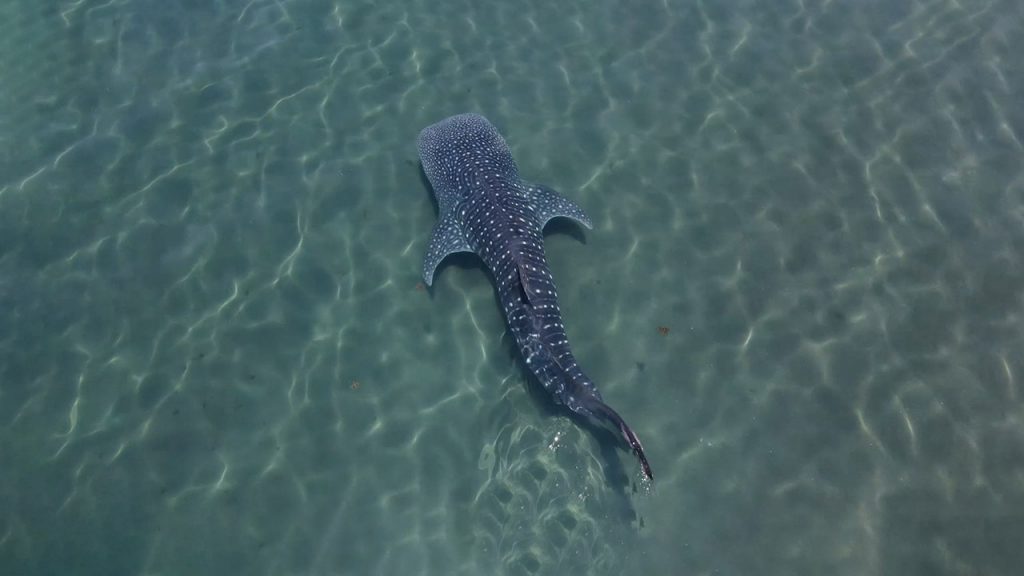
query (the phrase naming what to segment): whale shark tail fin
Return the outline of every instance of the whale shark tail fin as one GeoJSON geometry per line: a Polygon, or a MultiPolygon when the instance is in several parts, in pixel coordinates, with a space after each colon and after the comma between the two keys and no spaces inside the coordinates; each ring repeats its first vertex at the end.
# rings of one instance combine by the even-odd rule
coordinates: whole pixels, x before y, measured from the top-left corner
{"type": "Polygon", "coordinates": [[[602,401],[596,398],[592,397],[585,402],[585,407],[593,414],[608,421],[617,428],[638,458],[640,462],[644,476],[649,481],[653,481],[653,474],[644,452],[642,445],[635,434],[618,413],[602,401]]]}

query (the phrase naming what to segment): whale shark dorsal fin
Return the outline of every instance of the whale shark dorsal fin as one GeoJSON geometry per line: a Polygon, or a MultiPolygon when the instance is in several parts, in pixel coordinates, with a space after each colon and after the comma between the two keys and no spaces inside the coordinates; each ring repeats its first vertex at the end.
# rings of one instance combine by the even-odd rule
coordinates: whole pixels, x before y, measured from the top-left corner
{"type": "Polygon", "coordinates": [[[533,302],[536,298],[535,294],[530,286],[525,266],[522,262],[517,261],[516,264],[517,273],[519,278],[520,287],[526,302],[528,305],[533,306],[533,302]]]}
{"type": "Polygon", "coordinates": [[[423,271],[423,278],[427,286],[432,285],[433,277],[436,269],[443,259],[453,253],[473,251],[466,239],[461,226],[455,217],[456,211],[450,210],[440,218],[433,229],[427,253],[424,260],[423,271]]]}
{"type": "Polygon", "coordinates": [[[566,217],[572,219],[589,229],[593,228],[591,220],[577,204],[549,187],[543,185],[523,183],[527,196],[538,217],[540,226],[543,229],[547,222],[556,217],[566,217]]]}

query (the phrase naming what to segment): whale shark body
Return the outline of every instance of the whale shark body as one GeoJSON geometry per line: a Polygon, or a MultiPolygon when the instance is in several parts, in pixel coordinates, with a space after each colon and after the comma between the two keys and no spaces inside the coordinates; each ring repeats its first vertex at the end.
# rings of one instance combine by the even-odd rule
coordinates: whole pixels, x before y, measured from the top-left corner
{"type": "Polygon", "coordinates": [[[554,217],[568,217],[591,229],[591,221],[579,206],[546,186],[528,183],[520,179],[517,166],[503,138],[488,120],[477,114],[463,114],[447,118],[422,130],[417,141],[420,160],[439,204],[439,219],[433,231],[423,266],[423,280],[431,286],[436,267],[451,253],[472,252],[481,258],[493,276],[507,324],[528,367],[557,404],[563,405],[576,414],[609,424],[617,429],[640,461],[644,476],[652,481],[653,475],[639,439],[621,417],[604,402],[594,382],[583,373],[572,353],[563,325],[554,282],[545,258],[542,229],[554,217]]]}

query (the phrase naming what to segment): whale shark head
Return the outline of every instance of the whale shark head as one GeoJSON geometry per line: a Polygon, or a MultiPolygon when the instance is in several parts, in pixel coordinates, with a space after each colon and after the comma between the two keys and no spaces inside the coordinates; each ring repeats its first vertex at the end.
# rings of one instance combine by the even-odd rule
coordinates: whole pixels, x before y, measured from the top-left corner
{"type": "Polygon", "coordinates": [[[423,169],[442,206],[459,201],[485,174],[498,175],[507,180],[518,180],[518,170],[507,144],[496,128],[485,118],[477,114],[469,113],[450,117],[425,128],[419,134],[417,145],[423,169]]]}

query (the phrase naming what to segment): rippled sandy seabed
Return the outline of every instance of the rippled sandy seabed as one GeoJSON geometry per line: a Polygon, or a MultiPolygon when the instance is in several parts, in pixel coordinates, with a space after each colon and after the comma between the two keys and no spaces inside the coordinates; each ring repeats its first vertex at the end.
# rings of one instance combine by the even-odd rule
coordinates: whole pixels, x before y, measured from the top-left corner
{"type": "Polygon", "coordinates": [[[0,570],[11,575],[433,574],[1010,575],[1024,563],[1024,104],[1024,5],[1016,0],[854,1],[571,0],[567,1],[17,0],[0,5],[0,570]],[[578,360],[643,439],[657,478],[653,489],[640,482],[638,465],[612,436],[582,429],[535,391],[507,336],[488,275],[470,257],[451,259],[429,292],[417,283],[436,209],[415,155],[415,136],[423,126],[465,110],[484,113],[504,132],[526,178],[553,186],[584,206],[596,223],[591,232],[558,225],[546,242],[578,360]]]}

